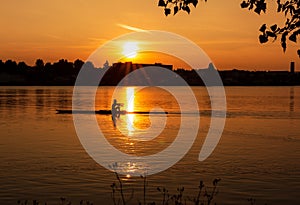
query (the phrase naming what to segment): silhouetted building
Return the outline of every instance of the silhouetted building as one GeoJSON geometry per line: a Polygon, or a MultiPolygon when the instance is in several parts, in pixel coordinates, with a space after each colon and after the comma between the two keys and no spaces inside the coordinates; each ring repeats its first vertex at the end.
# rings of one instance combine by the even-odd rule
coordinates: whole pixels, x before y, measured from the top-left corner
{"type": "Polygon", "coordinates": [[[160,63],[149,64],[145,64],[141,63],[143,64],[128,62],[123,63],[121,62],[117,62],[119,63],[114,63],[112,66],[113,68],[121,70],[119,69],[126,69],[126,71],[133,71],[140,68],[152,66],[157,66],[165,68],[171,70],[173,70],[173,65],[168,65],[160,63]]]}
{"type": "Polygon", "coordinates": [[[121,63],[123,62],[117,62],[119,63],[114,63],[107,71],[103,77],[101,81],[100,85],[109,85],[113,86],[118,84],[127,74],[141,68],[152,66],[157,66],[165,68],[171,70],[173,69],[173,65],[167,65],[159,63],[149,64],[141,64],[129,62],[121,63]]]}
{"type": "Polygon", "coordinates": [[[290,65],[290,71],[291,73],[295,73],[295,62],[291,62],[290,65]]]}
{"type": "Polygon", "coordinates": [[[173,65],[168,65],[160,63],[156,63],[152,64],[138,64],[142,66],[142,67],[153,66],[157,66],[165,68],[171,70],[173,70],[173,65]]]}

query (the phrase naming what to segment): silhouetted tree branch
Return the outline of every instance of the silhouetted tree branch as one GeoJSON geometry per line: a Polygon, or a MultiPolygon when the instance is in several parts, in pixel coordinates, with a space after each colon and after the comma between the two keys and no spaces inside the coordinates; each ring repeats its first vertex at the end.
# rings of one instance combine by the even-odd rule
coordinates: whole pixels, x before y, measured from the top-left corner
{"type": "MultiPolygon", "coordinates": [[[[293,43],[297,43],[297,39],[300,32],[300,0],[277,0],[277,12],[285,14],[285,23],[283,26],[279,26],[276,24],[269,26],[263,24],[259,30],[261,33],[259,36],[259,40],[261,44],[268,42],[270,38],[274,41],[279,37],[280,37],[282,47],[284,52],[286,51],[287,47],[287,39],[293,43]]],[[[180,11],[184,11],[190,14],[191,10],[190,8],[198,5],[199,0],[158,0],[158,6],[164,8],[164,14],[167,16],[173,12],[173,15],[177,14],[180,11]]],[[[252,10],[259,15],[263,12],[264,14],[267,10],[267,5],[266,0],[243,0],[241,3],[241,8],[247,8],[248,10],[252,10]]],[[[300,58],[300,49],[298,49],[297,53],[300,58]]],[[[208,0],[204,0],[205,2],[208,0]]]]}

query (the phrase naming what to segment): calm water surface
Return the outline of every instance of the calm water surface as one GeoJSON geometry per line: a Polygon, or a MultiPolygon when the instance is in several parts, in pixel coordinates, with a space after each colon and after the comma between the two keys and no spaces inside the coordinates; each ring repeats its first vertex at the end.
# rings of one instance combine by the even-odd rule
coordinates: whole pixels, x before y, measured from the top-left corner
{"type": "MultiPolygon", "coordinates": [[[[170,193],[175,194],[177,187],[185,186],[185,196],[192,196],[196,194],[199,180],[203,180],[207,185],[211,185],[211,181],[215,178],[222,178],[216,200],[217,204],[251,204],[246,200],[251,197],[256,199],[257,204],[299,204],[300,180],[300,87],[226,87],[227,103],[227,117],[225,129],[217,147],[209,158],[202,162],[197,161],[198,155],[210,125],[210,103],[205,88],[194,86],[193,90],[199,103],[199,109],[201,114],[200,129],[196,140],[187,155],[175,165],[163,172],[148,177],[147,197],[149,201],[161,201],[161,197],[156,189],[157,185],[166,187],[170,193]]],[[[84,150],[75,132],[72,115],[56,115],[56,109],[72,109],[72,87],[0,87],[0,204],[17,204],[17,200],[34,199],[51,204],[58,204],[60,197],[66,197],[77,204],[82,199],[92,201],[96,204],[112,204],[110,186],[115,180],[114,174],[96,163],[84,150]]],[[[143,156],[156,153],[168,147],[175,138],[179,129],[181,117],[187,117],[193,120],[193,115],[183,116],[176,114],[167,116],[165,128],[157,138],[147,142],[137,141],[134,137],[144,134],[151,124],[149,117],[144,115],[121,115],[115,128],[109,115],[97,115],[98,124],[107,140],[119,150],[132,155],[143,156]]],[[[154,107],[160,107],[169,112],[179,112],[179,106],[173,96],[161,89],[149,88],[136,93],[136,87],[124,87],[116,96],[120,102],[124,102],[124,109],[131,110],[149,111],[154,107]],[[130,102],[128,95],[134,93],[134,99],[130,102]]],[[[134,189],[134,198],[129,204],[137,204],[138,200],[142,201],[142,180],[137,177],[124,177],[126,195],[130,195],[134,189]]],[[[110,109],[114,87],[98,88],[96,100],[96,109],[110,109]]],[[[156,116],[152,120],[160,121],[165,116],[156,116]]],[[[86,103],[83,96],[82,104],[86,103]]],[[[189,112],[194,112],[192,106],[189,112]]]]}

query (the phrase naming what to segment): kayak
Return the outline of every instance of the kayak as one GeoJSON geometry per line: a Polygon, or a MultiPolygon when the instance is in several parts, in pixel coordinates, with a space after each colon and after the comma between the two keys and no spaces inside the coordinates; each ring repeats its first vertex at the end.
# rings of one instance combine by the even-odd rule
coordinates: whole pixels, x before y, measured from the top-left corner
{"type": "MultiPolygon", "coordinates": [[[[57,112],[57,114],[97,114],[108,115],[112,114],[111,111],[112,110],[98,110],[94,111],[90,110],[56,110],[57,112]]],[[[168,112],[160,111],[152,111],[154,112],[146,111],[130,111],[120,110],[122,111],[117,111],[116,114],[123,114],[121,115],[128,114],[168,114],[168,112]]]]}

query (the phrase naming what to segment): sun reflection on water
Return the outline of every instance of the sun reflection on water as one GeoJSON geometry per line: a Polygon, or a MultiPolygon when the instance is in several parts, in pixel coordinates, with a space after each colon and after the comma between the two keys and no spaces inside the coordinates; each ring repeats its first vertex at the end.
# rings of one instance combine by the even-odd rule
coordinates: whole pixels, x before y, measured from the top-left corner
{"type": "MultiPolygon", "coordinates": [[[[126,90],[127,109],[128,112],[134,112],[134,106],[135,88],[133,87],[127,87],[126,90]]],[[[134,124],[133,126],[135,115],[133,114],[127,114],[126,116],[127,128],[129,137],[130,136],[132,136],[133,132],[134,130],[135,132],[134,124]]]]}

